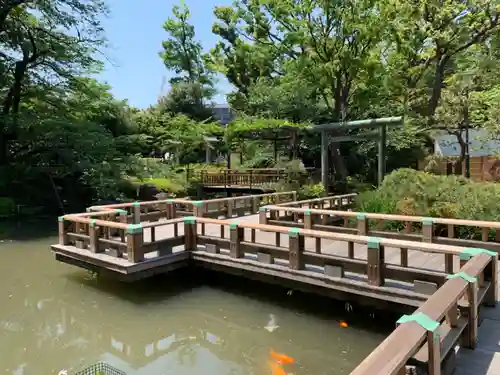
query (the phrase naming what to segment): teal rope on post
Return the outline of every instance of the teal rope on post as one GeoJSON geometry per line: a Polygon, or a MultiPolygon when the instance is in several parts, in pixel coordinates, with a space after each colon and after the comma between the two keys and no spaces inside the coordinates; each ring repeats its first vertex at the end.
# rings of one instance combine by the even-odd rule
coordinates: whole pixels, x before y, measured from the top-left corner
{"type": "Polygon", "coordinates": [[[187,224],[195,224],[196,222],[196,217],[194,216],[188,216],[184,217],[184,223],[187,224]]]}
{"type": "Polygon", "coordinates": [[[382,240],[381,238],[375,237],[370,237],[368,240],[367,245],[368,249],[379,250],[380,248],[380,243],[382,240]]]}
{"type": "Polygon", "coordinates": [[[95,227],[96,225],[96,221],[94,218],[92,221],[91,219],[90,225],[91,227],[95,227]]]}
{"type": "Polygon", "coordinates": [[[473,256],[481,254],[486,254],[496,258],[497,254],[497,253],[493,251],[490,251],[486,249],[478,248],[464,248],[462,252],[460,254],[460,260],[468,260],[472,258],[473,256]]]}
{"type": "Polygon", "coordinates": [[[477,282],[477,278],[469,275],[463,272],[457,272],[459,273],[451,274],[446,276],[447,279],[461,278],[466,281],[470,283],[474,283],[477,282]]]}
{"type": "Polygon", "coordinates": [[[427,315],[423,313],[417,313],[410,315],[403,315],[397,322],[398,324],[402,324],[410,322],[414,322],[418,324],[423,328],[428,331],[433,333],[433,340],[435,343],[439,342],[439,334],[438,330],[440,323],[432,319],[427,315]]]}
{"type": "Polygon", "coordinates": [[[356,214],[356,218],[359,220],[365,220],[366,218],[366,213],[361,212],[356,214]]]}
{"type": "Polygon", "coordinates": [[[134,234],[142,232],[143,229],[142,224],[128,224],[127,226],[126,233],[129,234],[134,234]]]}
{"type": "Polygon", "coordinates": [[[432,225],[434,222],[434,218],[426,217],[425,216],[422,220],[422,224],[425,225],[432,225]]]}
{"type": "Polygon", "coordinates": [[[310,216],[311,214],[311,210],[309,209],[307,209],[304,211],[304,215],[306,215],[310,216]]]}
{"type": "Polygon", "coordinates": [[[231,221],[230,226],[231,229],[236,228],[240,225],[239,224],[238,222],[232,222],[231,221]]]}
{"type": "Polygon", "coordinates": [[[298,237],[299,234],[301,230],[300,228],[291,228],[288,233],[289,236],[292,237],[298,237]]]}

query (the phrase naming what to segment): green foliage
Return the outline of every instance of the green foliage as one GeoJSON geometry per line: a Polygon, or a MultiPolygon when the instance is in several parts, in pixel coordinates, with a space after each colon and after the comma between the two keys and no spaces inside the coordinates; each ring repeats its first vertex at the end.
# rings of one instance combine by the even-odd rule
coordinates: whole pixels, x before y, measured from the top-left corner
{"type": "MultiPolygon", "coordinates": [[[[474,182],[460,176],[443,176],[407,169],[400,169],[387,176],[380,188],[375,191],[365,192],[359,195],[357,203],[357,211],[396,214],[429,217],[438,217],[477,220],[496,221],[500,220],[500,206],[496,198],[500,192],[500,185],[496,183],[474,182]]],[[[458,228],[461,235],[473,238],[478,235],[472,229],[458,228]]],[[[387,226],[394,226],[394,223],[388,223],[387,226]]],[[[400,230],[403,226],[399,224],[400,230]]]]}
{"type": "Polygon", "coordinates": [[[297,195],[299,200],[303,200],[322,197],[326,195],[325,192],[324,186],[320,183],[316,184],[303,185],[297,192],[297,195]]]}
{"type": "Polygon", "coordinates": [[[0,218],[8,217],[11,215],[15,213],[15,209],[16,207],[15,203],[12,199],[5,197],[0,197],[0,218]]]}

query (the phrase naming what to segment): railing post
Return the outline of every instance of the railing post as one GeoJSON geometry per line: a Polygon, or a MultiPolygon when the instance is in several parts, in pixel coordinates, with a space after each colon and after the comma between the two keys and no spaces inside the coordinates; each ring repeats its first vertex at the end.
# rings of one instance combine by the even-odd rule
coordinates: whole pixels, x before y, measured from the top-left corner
{"type": "Polygon", "coordinates": [[[310,209],[306,209],[304,212],[304,229],[312,229],[313,227],[313,223],[312,219],[311,210],[310,209]]]}
{"type": "Polygon", "coordinates": [[[136,201],[137,202],[133,202],[132,206],[133,224],[140,224],[141,222],[141,211],[140,202],[136,201]]]}
{"type": "MultiPolygon", "coordinates": [[[[119,222],[120,222],[124,224],[128,224],[128,212],[125,210],[118,209],[117,211],[119,215],[119,222]]],[[[121,241],[124,242],[125,240],[125,231],[123,230],[119,230],[119,233],[121,241]]]]}
{"type": "Polygon", "coordinates": [[[356,215],[357,221],[357,225],[358,235],[363,236],[369,235],[368,234],[368,221],[365,213],[359,213],[356,215]]]}
{"type": "Polygon", "coordinates": [[[488,291],[484,298],[483,303],[488,306],[496,306],[498,299],[498,255],[496,252],[480,248],[464,248],[460,255],[460,267],[464,266],[474,255],[485,254],[491,256],[491,260],[483,272],[484,277],[483,278],[490,282],[490,286],[488,291]]]}
{"type": "Polygon", "coordinates": [[[466,348],[474,349],[476,346],[478,330],[478,281],[476,277],[467,274],[463,272],[458,272],[458,273],[446,276],[450,279],[459,277],[468,282],[468,287],[466,292],[468,304],[467,313],[468,323],[465,329],[462,333],[461,340],[461,345],[466,348]]]}
{"type": "Polygon", "coordinates": [[[298,192],[294,191],[292,193],[292,200],[293,202],[297,201],[297,193],[298,192]]]}
{"type": "Polygon", "coordinates": [[[384,246],[380,245],[381,239],[373,237],[368,240],[367,247],[368,254],[367,255],[367,270],[368,284],[376,286],[383,286],[385,282],[384,267],[385,269],[385,255],[384,246]]]}
{"type": "MultiPolygon", "coordinates": [[[[194,216],[199,217],[203,217],[205,212],[204,202],[202,201],[195,201],[194,203],[193,201],[194,211],[194,216]]],[[[205,223],[201,223],[201,235],[205,235],[205,223]]]]}
{"type": "Polygon", "coordinates": [[[439,332],[440,323],[432,319],[424,313],[416,313],[411,315],[403,315],[397,322],[397,324],[405,324],[410,322],[414,322],[421,326],[423,329],[427,330],[427,340],[426,340],[428,348],[428,364],[427,375],[441,375],[441,342],[439,332]]]}
{"type": "Polygon", "coordinates": [[[484,303],[486,306],[495,307],[497,303],[498,299],[498,259],[497,261],[498,255],[496,252],[491,252],[493,253],[490,264],[487,266],[486,270],[487,274],[485,276],[489,279],[490,285],[489,289],[484,299],[484,303]]]}
{"type": "Polygon", "coordinates": [[[101,247],[99,241],[99,236],[101,231],[100,227],[96,225],[96,220],[92,220],[89,225],[89,249],[91,252],[96,253],[102,252],[101,247]]]}
{"type": "Polygon", "coordinates": [[[197,238],[196,217],[192,216],[185,216],[184,219],[184,224],[185,246],[185,251],[193,251],[197,250],[197,238]]]}
{"type": "Polygon", "coordinates": [[[433,218],[423,218],[422,221],[422,242],[426,242],[431,243],[433,242],[434,232],[434,222],[433,218]]]}
{"type": "Polygon", "coordinates": [[[136,263],[144,260],[143,244],[144,242],[143,229],[142,224],[129,224],[126,229],[127,239],[127,253],[128,261],[131,262],[136,263]]]}
{"type": "Polygon", "coordinates": [[[69,238],[66,233],[65,223],[64,218],[64,216],[60,216],[58,219],[58,224],[59,240],[59,244],[64,246],[69,245],[69,238]]]}
{"type": "Polygon", "coordinates": [[[258,213],[259,211],[260,202],[260,198],[258,197],[253,197],[252,200],[252,210],[254,214],[258,213]]]}
{"type": "Polygon", "coordinates": [[[303,256],[305,245],[305,240],[304,236],[300,232],[300,228],[291,228],[289,232],[289,257],[290,267],[294,270],[304,270],[304,261],[303,256]]]}
{"type": "Polygon", "coordinates": [[[244,254],[243,250],[241,246],[241,242],[244,241],[244,228],[237,225],[239,224],[234,222],[230,224],[230,256],[233,258],[243,258],[244,254]]]}
{"type": "Polygon", "coordinates": [[[267,211],[265,207],[260,207],[259,210],[259,224],[267,225],[268,222],[267,217],[267,211]]]}

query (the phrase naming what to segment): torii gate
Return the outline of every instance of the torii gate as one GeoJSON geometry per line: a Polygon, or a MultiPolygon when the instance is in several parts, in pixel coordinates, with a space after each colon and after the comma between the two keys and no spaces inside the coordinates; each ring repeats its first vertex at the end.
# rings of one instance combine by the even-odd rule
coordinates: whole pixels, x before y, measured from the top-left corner
{"type": "Polygon", "coordinates": [[[321,177],[322,183],[326,190],[328,187],[328,173],[329,169],[328,156],[328,150],[330,142],[339,143],[349,141],[356,141],[364,139],[374,139],[378,140],[378,186],[382,183],[386,170],[385,155],[386,157],[387,131],[387,126],[401,126],[403,123],[403,117],[393,117],[361,120],[324,124],[313,126],[308,130],[321,132],[321,177]],[[337,136],[329,139],[328,133],[332,131],[360,129],[367,129],[369,128],[376,128],[376,130],[356,135],[337,136]]]}

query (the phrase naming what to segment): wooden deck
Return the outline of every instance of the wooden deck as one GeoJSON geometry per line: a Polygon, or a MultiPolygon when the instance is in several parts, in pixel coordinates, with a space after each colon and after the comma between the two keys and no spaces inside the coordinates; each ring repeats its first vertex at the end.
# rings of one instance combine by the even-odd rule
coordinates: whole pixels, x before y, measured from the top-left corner
{"type": "Polygon", "coordinates": [[[135,279],[191,264],[233,274],[279,284],[287,287],[396,310],[410,314],[350,375],[402,375],[413,366],[429,375],[449,375],[456,365],[458,375],[500,375],[498,357],[500,330],[500,312],[484,306],[496,305],[498,298],[498,267],[497,254],[500,250],[500,223],[376,214],[355,213],[347,210],[352,204],[352,197],[338,196],[299,202],[283,202],[281,196],[290,192],[198,202],[174,200],[128,204],[117,207],[97,207],[96,212],[68,215],[59,219],[59,244],[51,246],[57,259],[77,266],[121,275],[125,279],[135,279]],[[454,230],[468,228],[477,228],[481,236],[470,239],[457,238],[454,230]],[[383,220],[404,223],[404,232],[380,231],[383,220]],[[270,212],[263,199],[274,200],[274,211],[270,212]],[[280,211],[288,211],[289,223],[283,222],[280,211]],[[376,228],[368,226],[370,220],[377,220],[376,228]],[[461,348],[457,356],[454,348],[459,342],[461,348]]]}

